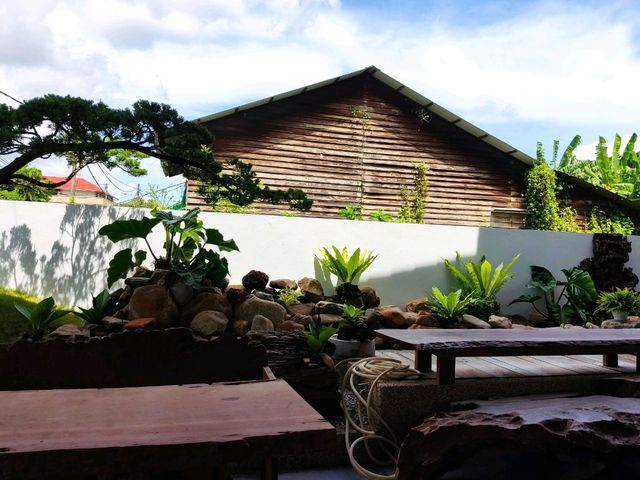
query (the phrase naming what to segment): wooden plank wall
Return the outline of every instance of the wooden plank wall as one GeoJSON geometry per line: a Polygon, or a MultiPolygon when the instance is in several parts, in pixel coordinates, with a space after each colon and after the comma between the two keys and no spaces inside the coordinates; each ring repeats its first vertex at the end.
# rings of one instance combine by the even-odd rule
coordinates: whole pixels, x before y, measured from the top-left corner
{"type": "MultiPolygon", "coordinates": [[[[338,217],[338,209],[348,205],[361,206],[365,215],[380,208],[396,216],[401,204],[400,190],[403,185],[412,185],[415,164],[422,162],[429,167],[429,192],[426,204],[425,223],[479,226],[490,226],[493,208],[524,208],[524,177],[527,166],[432,114],[425,123],[419,120],[415,104],[367,74],[326,87],[215,120],[206,124],[217,137],[212,150],[218,160],[236,157],[251,164],[263,183],[273,188],[301,188],[314,200],[314,207],[305,216],[338,217]],[[354,106],[368,115],[364,122],[351,112],[354,106]]],[[[197,184],[189,182],[188,205],[209,209],[198,193],[197,184]]],[[[288,206],[258,203],[253,206],[258,213],[283,213],[288,206]]],[[[521,228],[522,222],[505,220],[503,214],[496,225],[521,228]]]]}

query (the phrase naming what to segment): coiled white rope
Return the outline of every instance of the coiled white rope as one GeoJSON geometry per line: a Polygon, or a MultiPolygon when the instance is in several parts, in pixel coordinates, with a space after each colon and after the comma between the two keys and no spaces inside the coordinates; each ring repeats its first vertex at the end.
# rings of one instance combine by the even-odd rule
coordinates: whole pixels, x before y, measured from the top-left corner
{"type": "Polygon", "coordinates": [[[341,382],[342,407],[345,420],[345,441],[349,458],[354,470],[369,480],[394,480],[397,475],[387,475],[374,472],[363,467],[355,458],[355,448],[363,442],[368,456],[374,464],[383,467],[391,465],[397,465],[397,459],[400,449],[395,434],[376,409],[372,407],[372,399],[377,383],[382,379],[392,379],[396,380],[422,377],[420,372],[397,360],[387,358],[372,357],[358,360],[350,359],[344,360],[338,364],[355,361],[347,370],[341,382]],[[345,397],[350,394],[356,397],[355,416],[349,411],[345,397]],[[380,458],[372,451],[371,444],[372,440],[378,443],[385,458],[380,458]],[[350,428],[362,435],[349,444],[350,428]],[[383,432],[379,433],[371,429],[373,424],[374,420],[381,425],[383,432]]]}

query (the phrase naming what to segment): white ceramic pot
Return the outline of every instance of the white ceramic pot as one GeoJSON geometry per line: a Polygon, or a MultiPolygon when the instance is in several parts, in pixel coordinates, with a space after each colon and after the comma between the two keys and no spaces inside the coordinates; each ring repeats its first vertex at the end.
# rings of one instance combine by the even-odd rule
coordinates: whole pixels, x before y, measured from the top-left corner
{"type": "Polygon", "coordinates": [[[614,311],[616,312],[612,312],[613,319],[617,321],[626,321],[628,316],[628,312],[622,311],[614,311]]]}
{"type": "Polygon", "coordinates": [[[375,344],[373,339],[367,341],[361,342],[357,340],[342,340],[337,338],[337,334],[334,334],[329,341],[334,344],[336,348],[333,356],[334,360],[338,361],[350,358],[366,358],[375,356],[375,344]]]}

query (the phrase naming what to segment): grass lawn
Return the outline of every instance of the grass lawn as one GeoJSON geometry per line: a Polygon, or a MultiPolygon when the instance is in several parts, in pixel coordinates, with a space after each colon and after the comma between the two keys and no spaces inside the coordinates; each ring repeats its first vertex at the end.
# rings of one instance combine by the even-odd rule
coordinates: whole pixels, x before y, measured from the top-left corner
{"type": "MultiPolygon", "coordinates": [[[[16,302],[32,306],[39,302],[41,299],[29,295],[18,291],[3,289],[0,288],[0,343],[6,343],[14,341],[20,337],[27,329],[27,320],[15,309],[14,304],[16,302]]],[[[81,324],[84,322],[74,315],[70,314],[59,319],[51,324],[50,331],[65,323],[81,324]]]]}

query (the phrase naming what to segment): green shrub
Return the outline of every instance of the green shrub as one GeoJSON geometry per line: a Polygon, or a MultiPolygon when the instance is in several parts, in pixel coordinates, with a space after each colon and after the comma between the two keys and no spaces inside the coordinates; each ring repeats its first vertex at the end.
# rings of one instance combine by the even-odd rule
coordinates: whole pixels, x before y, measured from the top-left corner
{"type": "Polygon", "coordinates": [[[430,169],[423,163],[419,163],[414,166],[413,191],[404,185],[400,192],[402,201],[400,210],[398,214],[398,221],[405,223],[423,223],[424,219],[425,203],[428,196],[429,183],[427,175],[430,169]]]}
{"type": "Polygon", "coordinates": [[[278,299],[288,306],[293,305],[299,303],[298,299],[302,294],[302,292],[287,287],[282,289],[278,294],[278,299]]]}
{"type": "Polygon", "coordinates": [[[357,248],[351,256],[345,246],[341,251],[336,246],[332,246],[332,252],[325,248],[321,248],[321,257],[316,257],[329,272],[335,275],[341,283],[355,283],[363,272],[373,263],[377,256],[364,250],[357,248]]]}
{"type": "Polygon", "coordinates": [[[352,220],[361,220],[362,216],[361,207],[357,206],[346,206],[338,211],[341,218],[352,220]]]}
{"type": "Polygon", "coordinates": [[[632,235],[636,230],[634,222],[627,216],[618,211],[614,211],[611,215],[607,215],[603,210],[598,207],[594,207],[590,212],[588,224],[590,233],[610,233],[628,235],[632,235]]]}
{"type": "Polygon", "coordinates": [[[461,316],[468,311],[468,308],[475,302],[472,295],[463,296],[462,289],[450,292],[446,297],[437,287],[432,287],[433,294],[431,298],[427,298],[427,304],[431,311],[445,324],[450,324],[459,321],[461,316]]]}
{"type": "Polygon", "coordinates": [[[528,227],[532,229],[543,230],[556,230],[559,222],[559,208],[556,196],[556,175],[554,170],[545,162],[537,162],[528,172],[526,178],[526,206],[529,212],[528,221],[528,227]]]}
{"type": "Polygon", "coordinates": [[[620,312],[637,313],[640,309],[640,294],[628,288],[618,289],[612,292],[603,292],[599,295],[597,312],[607,312],[605,313],[620,312]]]}
{"type": "Polygon", "coordinates": [[[375,211],[370,213],[370,218],[375,221],[385,222],[392,221],[393,219],[392,215],[389,214],[383,210],[379,209],[375,211]]]}

